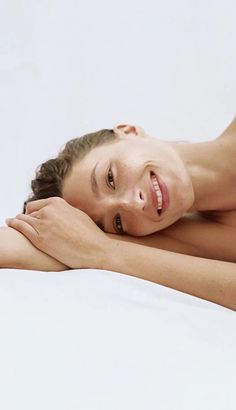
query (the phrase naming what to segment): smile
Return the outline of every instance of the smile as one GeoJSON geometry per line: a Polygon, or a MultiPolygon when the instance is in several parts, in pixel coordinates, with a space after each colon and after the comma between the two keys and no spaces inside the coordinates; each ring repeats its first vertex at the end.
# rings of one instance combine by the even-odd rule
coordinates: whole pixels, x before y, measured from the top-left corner
{"type": "Polygon", "coordinates": [[[156,194],[157,199],[158,203],[158,211],[162,209],[162,201],[163,203],[162,195],[157,179],[155,175],[153,174],[151,174],[151,178],[153,187],[156,194]]]}
{"type": "Polygon", "coordinates": [[[161,178],[159,175],[157,179],[157,177],[155,173],[151,171],[150,176],[151,174],[151,179],[154,192],[152,192],[153,196],[155,191],[156,196],[155,200],[156,204],[157,211],[160,216],[162,214],[169,208],[170,204],[170,198],[169,191],[166,184],[161,178]]]}

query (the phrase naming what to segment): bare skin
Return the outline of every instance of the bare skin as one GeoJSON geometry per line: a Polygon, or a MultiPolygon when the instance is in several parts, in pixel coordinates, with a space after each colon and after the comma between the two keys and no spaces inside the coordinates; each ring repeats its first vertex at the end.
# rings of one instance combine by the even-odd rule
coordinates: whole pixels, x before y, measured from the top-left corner
{"type": "MultiPolygon", "coordinates": [[[[232,243],[232,234],[234,234],[236,227],[236,169],[235,165],[236,151],[236,116],[225,131],[215,140],[217,149],[213,159],[215,162],[215,178],[211,195],[204,193],[209,203],[202,205],[201,201],[195,206],[177,222],[163,231],[163,234],[171,238],[181,239],[199,249],[202,249],[202,254],[209,258],[236,262],[236,252],[234,243],[232,243]]],[[[208,161],[208,153],[206,153],[206,161],[208,161]]],[[[202,143],[203,153],[205,143],[202,143]]]]}
{"type": "MultiPolygon", "coordinates": [[[[46,252],[59,261],[72,268],[85,268],[109,270],[142,278],[198,297],[221,305],[236,311],[236,263],[210,259],[201,256],[197,257],[187,254],[182,254],[183,247],[194,254],[196,249],[190,249],[181,241],[174,241],[170,245],[176,247],[173,252],[160,249],[154,249],[152,243],[147,244],[131,243],[119,239],[119,235],[107,234],[97,227],[90,217],[82,211],[73,207],[61,198],[51,198],[31,202],[28,208],[29,214],[18,216],[9,222],[9,225],[21,232],[42,252],[46,252]]],[[[233,228],[228,237],[234,246],[236,238],[236,232],[233,228]]]]}
{"type": "MultiPolygon", "coordinates": [[[[213,164],[212,172],[214,176],[215,184],[215,188],[211,194],[204,192],[200,193],[198,201],[176,222],[162,230],[143,237],[138,237],[127,235],[116,235],[116,238],[124,241],[133,242],[153,247],[191,255],[228,261],[236,261],[236,257],[234,247],[231,240],[231,229],[236,229],[236,197],[235,192],[236,168],[234,164],[236,156],[236,116],[223,133],[213,141],[195,144],[195,148],[192,157],[190,157],[190,151],[186,153],[189,160],[194,164],[194,155],[196,156],[196,148],[203,152],[203,156],[207,167],[209,163],[209,150],[207,146],[209,143],[214,145],[214,150],[211,161],[213,164]],[[209,199],[209,203],[204,203],[200,197],[209,199]]],[[[188,144],[179,144],[173,143],[173,147],[179,152],[188,149],[188,144]]],[[[14,240],[20,242],[20,244],[26,244],[27,238],[20,239],[20,233],[15,235],[14,240]]],[[[209,173],[204,170],[204,160],[201,171],[204,179],[209,173]]],[[[3,238],[7,228],[1,231],[1,238],[3,238]]],[[[45,258],[42,264],[42,269],[46,269],[45,258]]],[[[27,246],[27,252],[32,244],[28,241],[27,246]]],[[[7,238],[14,235],[12,232],[7,238]]],[[[38,251],[41,258],[42,252],[38,251]]],[[[56,262],[54,268],[58,268],[56,262]]],[[[114,235],[106,234],[111,237],[114,235]]],[[[52,267],[49,263],[49,269],[52,267]]]]}
{"type": "MultiPolygon", "coordinates": [[[[152,209],[146,201],[146,214],[140,214],[144,210],[145,189],[139,194],[137,203],[130,197],[132,207],[125,194],[130,195],[127,184],[131,180],[134,187],[136,171],[131,175],[123,189],[107,201],[93,203],[93,198],[86,195],[77,196],[76,184],[71,191],[74,195],[66,198],[69,191],[63,193],[68,202],[58,198],[36,201],[28,205],[28,215],[20,215],[10,220],[8,224],[23,234],[39,249],[65,265],[73,268],[86,267],[112,270],[146,279],[214,302],[236,310],[236,284],[235,265],[236,259],[235,244],[236,240],[235,217],[236,208],[234,159],[235,155],[235,118],[226,131],[215,140],[210,142],[186,145],[180,144],[174,148],[180,157],[171,154],[171,149],[164,154],[170,158],[170,168],[166,171],[172,174],[174,184],[169,187],[176,200],[171,203],[175,205],[164,218],[153,219],[152,209]],[[112,207],[119,205],[123,212],[123,216],[140,216],[141,220],[138,228],[141,235],[145,235],[145,229],[154,232],[146,236],[115,235],[102,232],[94,223],[89,212],[81,211],[78,203],[76,204],[78,198],[87,198],[87,202],[82,203],[82,208],[87,204],[93,212],[93,220],[103,215],[111,215],[112,207]],[[182,196],[183,186],[185,191],[182,196]],[[182,213],[182,217],[176,217],[182,213]],[[173,218],[177,219],[174,224],[173,218]]],[[[138,132],[136,126],[120,126],[130,133],[138,132]]],[[[127,228],[135,230],[137,226],[130,224],[127,228]]],[[[89,164],[86,165],[84,175],[89,171],[89,164]]],[[[86,190],[89,185],[86,181],[82,188],[86,190]]],[[[138,183],[146,180],[138,178],[138,183]]]]}
{"type": "Polygon", "coordinates": [[[35,247],[23,234],[14,229],[10,227],[0,227],[0,268],[10,268],[31,270],[52,271],[61,271],[69,268],[58,261],[35,247]]]}
{"type": "MultiPolygon", "coordinates": [[[[196,256],[203,256],[208,258],[230,261],[236,261],[236,253],[232,241],[232,232],[236,227],[236,196],[235,192],[236,170],[235,164],[236,152],[236,116],[225,131],[215,140],[191,144],[168,143],[184,162],[184,169],[171,152],[163,150],[164,157],[166,162],[160,169],[169,184],[169,188],[172,194],[172,206],[157,222],[142,218],[142,202],[135,204],[132,197],[128,197],[132,189],[133,185],[137,185],[144,199],[146,192],[145,181],[139,171],[139,159],[137,155],[136,165],[130,173],[129,156],[127,170],[123,176],[120,170],[121,185],[125,189],[119,193],[110,195],[102,185],[103,167],[97,167],[97,176],[102,192],[102,197],[97,201],[91,193],[89,180],[85,176],[90,174],[89,168],[93,167],[94,159],[92,154],[76,165],[64,184],[64,198],[72,205],[86,212],[94,221],[99,220],[105,215],[106,232],[115,233],[110,217],[120,208],[123,213],[124,226],[126,218],[134,222],[134,226],[139,228],[138,239],[136,236],[137,232],[132,232],[133,224],[129,226],[131,233],[120,239],[150,245],[151,246],[163,249],[163,243],[167,244],[167,237],[169,241],[170,251],[174,240],[186,245],[186,251],[188,255],[190,249],[194,250],[196,256]],[[173,164],[170,174],[165,173],[167,168],[166,164],[168,160],[173,164]],[[84,185],[80,182],[78,189],[77,186],[78,175],[84,175],[84,185]],[[151,234],[141,237],[139,236],[148,233],[144,229],[153,230],[151,234]],[[181,179],[177,176],[181,174],[181,179]]],[[[130,150],[132,150],[135,131],[140,134],[141,145],[142,143],[142,131],[126,126],[125,132],[130,135],[130,150]]],[[[96,160],[102,161],[105,153],[109,157],[112,147],[102,148],[97,150],[96,160]]],[[[158,165],[162,159],[162,145],[157,147],[158,165]]],[[[125,126],[119,126],[114,129],[122,133],[125,126]]],[[[155,144],[149,152],[150,157],[155,149],[155,144]]],[[[125,137],[121,134],[126,146],[125,137]]]]}

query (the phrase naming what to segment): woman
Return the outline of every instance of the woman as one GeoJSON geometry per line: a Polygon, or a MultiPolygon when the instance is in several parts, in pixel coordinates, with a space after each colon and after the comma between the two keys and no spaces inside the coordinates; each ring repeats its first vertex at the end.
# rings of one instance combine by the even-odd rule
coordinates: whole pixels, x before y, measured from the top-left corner
{"type": "Polygon", "coordinates": [[[1,233],[13,237],[17,243],[14,262],[9,255],[9,244],[1,244],[5,260],[1,262],[1,266],[48,270],[58,270],[70,268],[94,268],[111,270],[143,278],[222,305],[236,311],[236,169],[235,165],[236,151],[236,117],[225,131],[213,141],[189,144],[163,141],[151,137],[140,127],[132,125],[119,125],[112,130],[103,130],[69,142],[57,158],[42,165],[32,183],[33,194],[25,206],[26,213],[7,220],[9,228],[1,233]]]}

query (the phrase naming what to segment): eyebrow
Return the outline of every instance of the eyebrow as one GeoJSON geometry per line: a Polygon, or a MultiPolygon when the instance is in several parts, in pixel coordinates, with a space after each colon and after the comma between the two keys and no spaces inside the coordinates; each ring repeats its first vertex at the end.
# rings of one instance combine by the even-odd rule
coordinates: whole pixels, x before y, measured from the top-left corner
{"type": "MultiPolygon", "coordinates": [[[[100,199],[100,193],[98,187],[96,176],[96,170],[98,163],[99,162],[97,162],[94,167],[91,174],[91,185],[92,191],[97,199],[100,199]]],[[[104,225],[104,219],[100,219],[100,220],[96,222],[97,226],[104,231],[105,230],[104,225]]]]}
{"type": "Polygon", "coordinates": [[[97,199],[100,199],[100,193],[99,193],[97,181],[96,176],[96,168],[98,164],[98,162],[97,162],[94,167],[91,174],[91,187],[94,194],[97,199]]]}

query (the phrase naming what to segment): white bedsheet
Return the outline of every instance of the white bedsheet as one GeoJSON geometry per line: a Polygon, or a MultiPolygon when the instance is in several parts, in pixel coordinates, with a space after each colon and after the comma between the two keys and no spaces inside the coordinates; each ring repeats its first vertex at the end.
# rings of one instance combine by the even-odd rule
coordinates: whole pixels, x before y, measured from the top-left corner
{"type": "Polygon", "coordinates": [[[113,272],[94,270],[78,270],[56,273],[1,269],[0,277],[0,409],[5,410],[132,410],[157,410],[236,410],[235,386],[236,356],[236,313],[220,306],[147,281],[113,272]]]}

